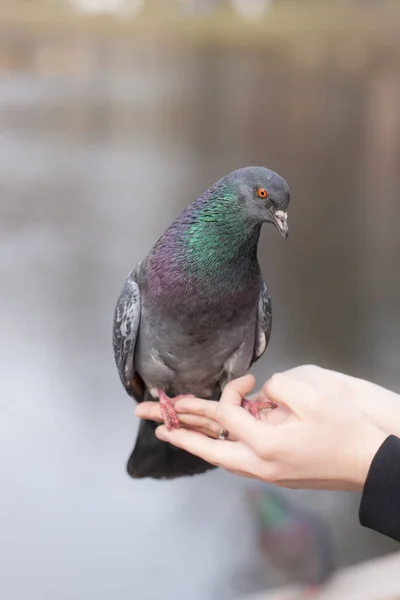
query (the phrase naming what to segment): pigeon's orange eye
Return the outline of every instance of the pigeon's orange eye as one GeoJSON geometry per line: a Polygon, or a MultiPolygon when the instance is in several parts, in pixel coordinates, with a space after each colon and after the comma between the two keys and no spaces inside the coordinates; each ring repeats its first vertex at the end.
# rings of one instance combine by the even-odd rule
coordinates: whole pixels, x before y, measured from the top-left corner
{"type": "Polygon", "coordinates": [[[257,189],[257,194],[260,198],[264,199],[268,197],[268,193],[266,189],[262,187],[261,187],[257,189]]]}

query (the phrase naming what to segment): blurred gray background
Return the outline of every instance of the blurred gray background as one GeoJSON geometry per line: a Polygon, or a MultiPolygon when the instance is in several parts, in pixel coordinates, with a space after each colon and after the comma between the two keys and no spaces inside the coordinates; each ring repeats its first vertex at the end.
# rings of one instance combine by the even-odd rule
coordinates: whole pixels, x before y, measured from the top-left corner
{"type": "MultiPolygon", "coordinates": [[[[0,521],[0,597],[5,600],[151,600],[227,600],[277,584],[283,577],[261,559],[245,493],[248,482],[222,472],[169,482],[133,481],[125,474],[125,464],[135,439],[137,424],[132,403],[120,385],[111,352],[111,315],[125,276],[181,210],[223,174],[242,166],[260,163],[277,171],[291,183],[290,236],[286,244],[274,229],[264,228],[259,249],[260,262],[273,300],[274,326],[269,349],[254,370],[259,385],[275,371],[310,362],[348,372],[400,390],[398,343],[400,339],[400,162],[400,44],[393,8],[379,9],[373,1],[356,2],[325,16],[320,5],[300,9],[280,1],[251,25],[228,13],[168,17],[168,11],[140,15],[130,25],[114,17],[93,16],[93,21],[60,7],[33,9],[34,0],[5,5],[0,13],[0,228],[1,318],[0,521]]],[[[287,492],[293,500],[325,516],[332,525],[337,565],[349,564],[396,549],[395,544],[358,526],[358,494],[287,492]]]]}

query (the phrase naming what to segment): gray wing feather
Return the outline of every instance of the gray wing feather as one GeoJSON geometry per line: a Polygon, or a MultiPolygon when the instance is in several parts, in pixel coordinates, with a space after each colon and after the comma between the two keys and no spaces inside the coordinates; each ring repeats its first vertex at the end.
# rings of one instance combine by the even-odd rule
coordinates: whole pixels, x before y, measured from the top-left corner
{"type": "Polygon", "coordinates": [[[136,341],[139,328],[141,308],[139,287],[134,277],[136,269],[136,266],[126,280],[124,286],[116,304],[113,323],[113,347],[115,360],[120,378],[127,392],[133,396],[132,390],[130,386],[135,376],[134,359],[136,341]]]}
{"type": "Polygon", "coordinates": [[[261,289],[258,308],[254,353],[252,363],[256,361],[262,356],[266,349],[270,338],[272,326],[272,308],[271,301],[265,282],[262,281],[261,289]]]}

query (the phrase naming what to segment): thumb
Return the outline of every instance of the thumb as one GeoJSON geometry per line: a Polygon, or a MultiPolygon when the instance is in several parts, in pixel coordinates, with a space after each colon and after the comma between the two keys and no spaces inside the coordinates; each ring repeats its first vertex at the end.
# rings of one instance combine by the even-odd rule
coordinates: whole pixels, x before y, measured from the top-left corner
{"type": "Polygon", "coordinates": [[[286,406],[300,418],[305,418],[315,411],[318,405],[318,398],[316,392],[313,387],[303,381],[296,379],[285,374],[278,373],[274,375],[264,384],[263,389],[264,394],[271,400],[279,404],[286,406]]]}
{"type": "Polygon", "coordinates": [[[253,390],[255,384],[255,380],[254,376],[250,374],[246,374],[246,375],[231,381],[225,386],[222,394],[220,400],[220,404],[227,404],[236,405],[240,406],[243,398],[253,390]]]}

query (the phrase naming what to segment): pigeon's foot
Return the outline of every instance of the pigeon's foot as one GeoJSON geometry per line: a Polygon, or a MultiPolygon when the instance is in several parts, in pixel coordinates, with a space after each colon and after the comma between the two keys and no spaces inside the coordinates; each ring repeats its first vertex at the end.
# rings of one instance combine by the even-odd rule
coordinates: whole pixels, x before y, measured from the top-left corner
{"type": "Polygon", "coordinates": [[[278,405],[271,401],[254,401],[244,398],[242,401],[241,406],[248,412],[256,419],[259,420],[260,418],[260,411],[267,408],[276,408],[278,405]]]}
{"type": "Polygon", "coordinates": [[[195,397],[191,394],[184,394],[169,398],[166,393],[162,390],[158,388],[157,392],[159,399],[161,413],[164,423],[168,430],[175,428],[177,429],[180,428],[180,424],[178,416],[174,407],[175,402],[181,398],[195,397]]]}

